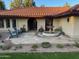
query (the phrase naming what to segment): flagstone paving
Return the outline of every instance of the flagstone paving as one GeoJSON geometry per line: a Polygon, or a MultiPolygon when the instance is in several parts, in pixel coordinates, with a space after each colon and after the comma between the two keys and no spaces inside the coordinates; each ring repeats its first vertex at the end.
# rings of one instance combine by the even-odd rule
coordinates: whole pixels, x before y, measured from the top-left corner
{"type": "Polygon", "coordinates": [[[7,32],[0,32],[1,36],[0,40],[2,40],[6,39],[9,35],[7,32]]]}
{"type": "Polygon", "coordinates": [[[6,52],[10,53],[15,52],[78,52],[79,50],[79,48],[75,47],[76,46],[71,46],[62,48],[58,48],[54,45],[57,44],[74,44],[74,40],[71,38],[65,37],[67,36],[62,36],[62,35],[58,37],[47,37],[43,36],[45,37],[40,37],[35,35],[35,32],[26,32],[28,33],[23,33],[22,35],[17,38],[11,38],[10,40],[8,36],[5,40],[8,41],[10,41],[14,44],[16,45],[10,49],[8,50],[1,50],[0,48],[0,53],[5,53],[6,52]],[[50,48],[45,49],[47,48],[42,48],[40,45],[38,49],[37,47],[37,51],[31,51],[32,48],[31,48],[33,44],[35,44],[39,45],[43,42],[50,42],[52,45],[52,47],[50,48]],[[17,44],[21,44],[22,45],[22,49],[19,49],[15,50],[15,47],[17,44]]]}
{"type": "Polygon", "coordinates": [[[74,41],[70,38],[64,37],[66,36],[54,37],[39,37],[35,35],[35,32],[27,32],[29,33],[25,33],[20,36],[21,37],[15,38],[10,38],[12,39],[7,38],[6,40],[9,40],[7,39],[11,40],[12,43],[17,44],[33,44],[45,42],[49,42],[53,44],[60,43],[65,43],[63,44],[68,43],[72,44],[73,42],[74,41]]]}

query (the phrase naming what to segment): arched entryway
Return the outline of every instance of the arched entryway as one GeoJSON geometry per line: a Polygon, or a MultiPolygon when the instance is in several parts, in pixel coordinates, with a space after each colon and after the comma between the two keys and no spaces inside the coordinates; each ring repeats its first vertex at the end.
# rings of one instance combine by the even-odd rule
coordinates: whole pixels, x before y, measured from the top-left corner
{"type": "Polygon", "coordinates": [[[37,30],[37,22],[35,18],[32,18],[28,19],[28,30],[37,30]]]}

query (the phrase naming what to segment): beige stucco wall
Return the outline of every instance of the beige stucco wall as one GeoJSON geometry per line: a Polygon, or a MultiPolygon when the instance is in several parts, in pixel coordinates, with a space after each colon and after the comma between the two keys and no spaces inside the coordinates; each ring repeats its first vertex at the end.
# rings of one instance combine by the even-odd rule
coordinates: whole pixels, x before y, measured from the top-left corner
{"type": "MultiPolygon", "coordinates": [[[[79,17],[76,17],[72,16],[70,17],[69,18],[69,22],[67,22],[67,18],[69,17],[61,18],[59,18],[53,19],[53,24],[54,28],[62,27],[63,31],[68,35],[71,37],[79,37],[79,27],[78,29],[79,21],[79,17]]],[[[26,29],[28,30],[28,21],[27,23],[28,19],[17,19],[16,23],[17,21],[17,27],[20,28],[24,26],[22,25],[26,25],[26,29]]],[[[45,19],[36,19],[37,21],[37,30],[42,26],[45,30],[45,19]]]]}
{"type": "Polygon", "coordinates": [[[53,26],[54,26],[53,30],[59,27],[59,25],[60,19],[53,19],[53,26]]]}
{"type": "MultiPolygon", "coordinates": [[[[26,25],[26,30],[28,30],[28,19],[17,19],[16,22],[17,28],[20,28],[24,26],[22,25],[26,25]]],[[[36,19],[37,21],[37,30],[42,26],[45,30],[45,19],[36,19]]]]}
{"type": "Polygon", "coordinates": [[[72,16],[70,17],[69,18],[69,22],[67,22],[67,18],[69,17],[61,18],[60,21],[59,26],[61,26],[64,32],[71,37],[73,37],[74,33],[74,17],[72,16]]]}
{"type": "MultiPolygon", "coordinates": [[[[61,18],[57,18],[53,19],[53,24],[54,28],[62,27],[63,31],[68,35],[71,37],[75,36],[74,35],[74,17],[72,16],[70,17],[69,18],[69,22],[67,22],[67,18],[69,17],[61,18]]],[[[39,29],[42,25],[45,30],[45,19],[37,19],[37,29],[39,29]]]]}
{"type": "Polygon", "coordinates": [[[74,27],[74,38],[79,38],[79,17],[74,17],[74,24],[75,22],[74,27]]]}
{"type": "Polygon", "coordinates": [[[53,24],[54,28],[61,27],[62,27],[62,29],[65,33],[71,37],[75,36],[74,35],[74,17],[72,16],[70,17],[69,18],[69,22],[67,22],[67,18],[69,17],[59,18],[53,19],[53,24]]]}
{"type": "Polygon", "coordinates": [[[37,30],[42,26],[45,30],[45,19],[37,19],[37,30]]]}
{"type": "Polygon", "coordinates": [[[24,24],[26,26],[26,30],[28,30],[28,22],[27,24],[28,19],[18,19],[17,18],[16,23],[17,28],[22,28],[24,24]]]}
{"type": "MultiPolygon", "coordinates": [[[[67,18],[69,17],[61,18],[57,18],[53,19],[53,25],[55,28],[62,27],[63,31],[68,35],[72,37],[77,37],[75,38],[79,37],[79,26],[78,28],[79,24],[79,17],[76,17],[72,16],[70,17],[69,18],[69,22],[67,22],[67,18]]],[[[24,24],[26,26],[26,30],[28,30],[28,19],[18,19],[17,18],[16,23],[17,28],[19,28],[23,27],[24,24]]],[[[45,30],[45,19],[36,19],[37,21],[37,30],[42,26],[45,30]]],[[[5,27],[4,29],[6,29],[6,24],[4,19],[4,21],[5,25],[4,23],[5,27]]]]}

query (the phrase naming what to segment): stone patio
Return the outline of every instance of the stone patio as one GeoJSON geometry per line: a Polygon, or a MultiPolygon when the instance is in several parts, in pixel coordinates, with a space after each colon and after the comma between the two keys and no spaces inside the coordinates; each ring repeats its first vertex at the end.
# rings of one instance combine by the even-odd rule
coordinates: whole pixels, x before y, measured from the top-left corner
{"type": "Polygon", "coordinates": [[[1,36],[0,40],[5,40],[9,35],[9,33],[7,32],[2,32],[0,31],[1,36]]]}
{"type": "Polygon", "coordinates": [[[14,53],[19,52],[30,52],[28,53],[33,52],[78,52],[79,50],[79,48],[72,45],[73,43],[74,45],[74,40],[72,38],[68,38],[68,37],[62,35],[58,37],[43,37],[45,36],[41,37],[34,35],[37,33],[33,32],[26,32],[28,33],[23,33],[22,35],[17,38],[13,38],[9,39],[8,37],[4,40],[9,42],[10,40],[14,45],[11,49],[7,50],[4,50],[0,49],[0,53],[12,53],[16,52],[14,53]],[[49,42],[53,45],[52,46],[51,48],[43,48],[40,44],[43,42],[49,42]],[[31,51],[33,43],[34,44],[40,45],[39,46],[39,48],[37,48],[37,51],[31,51]],[[63,48],[59,48],[55,46],[58,44],[71,44],[70,46],[66,46],[63,48]],[[16,50],[15,49],[16,46],[18,45],[21,44],[22,46],[23,47],[16,50]]]}
{"type": "Polygon", "coordinates": [[[6,40],[12,40],[10,41],[14,44],[39,44],[43,42],[50,42],[52,44],[68,44],[66,43],[71,44],[73,44],[74,43],[72,39],[62,35],[58,37],[40,37],[35,35],[35,32],[30,32],[26,33],[23,33],[20,37],[16,38],[10,38],[12,39],[6,38],[6,40]]]}

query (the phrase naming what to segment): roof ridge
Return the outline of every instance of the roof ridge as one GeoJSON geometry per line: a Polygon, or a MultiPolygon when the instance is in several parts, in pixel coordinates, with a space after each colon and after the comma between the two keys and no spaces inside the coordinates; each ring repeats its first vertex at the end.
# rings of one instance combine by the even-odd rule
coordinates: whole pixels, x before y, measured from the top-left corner
{"type": "Polygon", "coordinates": [[[16,10],[21,9],[32,8],[70,8],[65,6],[64,6],[62,7],[29,7],[21,8],[11,9],[7,11],[16,10]]]}

